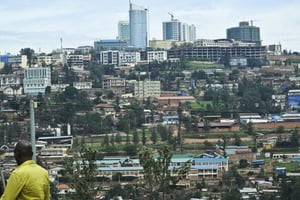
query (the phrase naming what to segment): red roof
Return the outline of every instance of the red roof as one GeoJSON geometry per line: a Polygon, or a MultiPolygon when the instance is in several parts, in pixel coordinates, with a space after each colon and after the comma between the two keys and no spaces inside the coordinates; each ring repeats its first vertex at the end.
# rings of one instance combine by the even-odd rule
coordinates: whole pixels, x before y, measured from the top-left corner
{"type": "Polygon", "coordinates": [[[69,189],[71,188],[66,184],[59,184],[55,186],[57,187],[56,188],[60,190],[63,190],[66,189],[64,190],[69,189]]]}
{"type": "Polygon", "coordinates": [[[170,100],[168,99],[173,100],[194,100],[194,97],[192,96],[167,96],[169,97],[163,96],[165,97],[156,97],[156,99],[161,100],[170,100]]]}

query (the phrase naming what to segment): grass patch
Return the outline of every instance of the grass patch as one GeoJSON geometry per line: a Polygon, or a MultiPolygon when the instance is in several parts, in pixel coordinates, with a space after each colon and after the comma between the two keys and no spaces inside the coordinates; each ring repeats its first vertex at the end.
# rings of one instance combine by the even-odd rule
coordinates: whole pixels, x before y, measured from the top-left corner
{"type": "Polygon", "coordinates": [[[275,153],[293,153],[298,152],[298,148],[297,147],[293,147],[279,148],[276,147],[276,148],[271,149],[266,151],[266,152],[275,153]]]}
{"type": "Polygon", "coordinates": [[[277,162],[273,165],[276,167],[285,167],[288,172],[292,172],[299,171],[300,167],[299,169],[299,163],[297,162],[292,162],[288,161],[287,163],[281,163],[277,162]]]}
{"type": "Polygon", "coordinates": [[[211,101],[207,101],[201,100],[200,102],[196,103],[191,103],[190,105],[192,109],[197,110],[205,110],[207,106],[207,105],[213,103],[211,101]]]}
{"type": "Polygon", "coordinates": [[[209,69],[220,68],[223,67],[219,64],[214,62],[204,61],[189,61],[186,63],[186,67],[190,69],[209,69]]]}
{"type": "Polygon", "coordinates": [[[240,137],[244,137],[248,136],[245,132],[241,131],[237,132],[220,132],[222,133],[218,132],[210,132],[205,134],[207,138],[221,138],[222,136],[226,136],[232,138],[233,138],[234,135],[236,135],[240,137]]]}

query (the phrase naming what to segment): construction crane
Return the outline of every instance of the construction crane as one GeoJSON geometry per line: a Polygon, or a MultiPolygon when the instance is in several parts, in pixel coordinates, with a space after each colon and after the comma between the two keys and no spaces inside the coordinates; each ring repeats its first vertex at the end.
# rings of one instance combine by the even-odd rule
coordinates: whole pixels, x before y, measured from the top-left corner
{"type": "Polygon", "coordinates": [[[168,12],[168,13],[171,17],[172,22],[174,18],[174,15],[172,13],[168,12]]]}

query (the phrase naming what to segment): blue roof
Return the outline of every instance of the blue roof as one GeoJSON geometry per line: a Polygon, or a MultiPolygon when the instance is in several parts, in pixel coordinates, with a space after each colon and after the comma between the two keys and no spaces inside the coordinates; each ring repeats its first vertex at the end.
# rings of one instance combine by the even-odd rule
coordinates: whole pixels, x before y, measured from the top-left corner
{"type": "Polygon", "coordinates": [[[264,160],[254,160],[253,159],[252,164],[255,164],[264,163],[264,160]]]}
{"type": "Polygon", "coordinates": [[[196,162],[227,162],[228,160],[228,158],[194,158],[193,160],[196,162]]]}
{"type": "Polygon", "coordinates": [[[300,157],[298,156],[296,156],[292,158],[292,161],[295,162],[300,162],[300,157]]]}
{"type": "Polygon", "coordinates": [[[97,41],[99,42],[112,43],[118,43],[122,41],[118,39],[104,39],[102,40],[97,41]]]}
{"type": "Polygon", "coordinates": [[[96,161],[96,164],[103,164],[110,165],[118,163],[122,163],[124,161],[122,160],[102,160],[100,161],[96,161]]]}
{"type": "Polygon", "coordinates": [[[246,149],[250,147],[248,146],[240,146],[232,145],[230,146],[226,146],[226,149],[246,149]]]}
{"type": "Polygon", "coordinates": [[[205,169],[217,169],[220,167],[217,165],[194,165],[190,167],[192,168],[190,169],[202,169],[200,170],[205,169]]]}
{"type": "Polygon", "coordinates": [[[235,155],[236,154],[236,150],[234,149],[225,149],[226,154],[229,155],[235,155]]]}
{"type": "Polygon", "coordinates": [[[169,165],[168,170],[172,170],[181,168],[181,166],[170,166],[169,165]]]}
{"type": "Polygon", "coordinates": [[[176,163],[182,163],[190,161],[192,161],[192,158],[171,158],[171,162],[176,163]]]}
{"type": "Polygon", "coordinates": [[[96,169],[99,171],[142,171],[143,169],[143,167],[100,167],[96,169]]]}

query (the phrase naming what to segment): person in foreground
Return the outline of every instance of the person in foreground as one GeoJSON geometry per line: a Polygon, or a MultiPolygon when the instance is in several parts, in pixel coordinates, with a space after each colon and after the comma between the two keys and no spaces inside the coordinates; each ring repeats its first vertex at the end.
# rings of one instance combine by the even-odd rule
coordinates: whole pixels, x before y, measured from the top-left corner
{"type": "Polygon", "coordinates": [[[49,176],[47,170],[36,164],[34,160],[32,160],[33,153],[31,144],[29,142],[21,140],[16,145],[14,151],[14,156],[18,166],[16,168],[11,174],[8,180],[7,185],[2,196],[1,196],[0,200],[50,200],[50,183],[49,176]]]}

